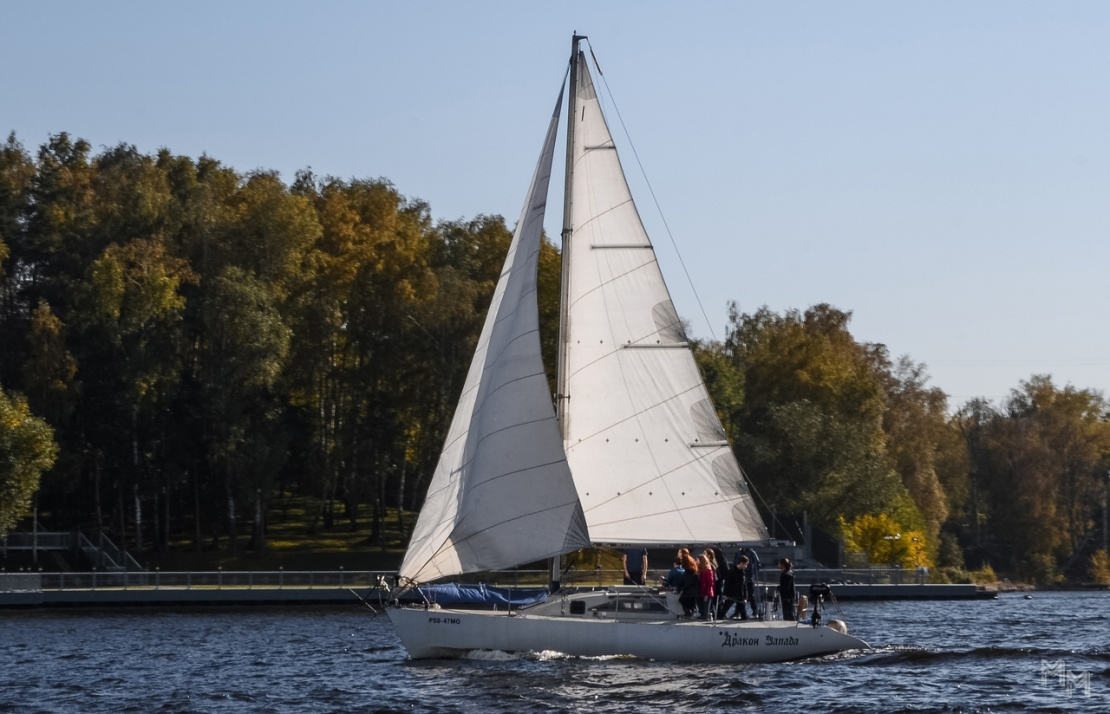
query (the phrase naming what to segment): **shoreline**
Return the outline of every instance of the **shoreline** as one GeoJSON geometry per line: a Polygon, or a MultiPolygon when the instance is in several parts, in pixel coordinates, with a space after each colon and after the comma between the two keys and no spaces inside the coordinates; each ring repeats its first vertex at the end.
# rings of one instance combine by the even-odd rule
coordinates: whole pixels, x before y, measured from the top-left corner
{"type": "MultiPolygon", "coordinates": [[[[23,609],[48,609],[202,607],[373,606],[384,603],[388,591],[366,581],[341,584],[323,582],[315,585],[227,584],[210,584],[183,586],[145,584],[134,586],[43,588],[23,577],[17,584],[9,577],[0,579],[0,610],[23,609]]],[[[993,599],[1005,592],[1022,592],[1016,589],[1001,590],[969,584],[840,584],[832,586],[834,596],[841,601],[917,600],[972,600],[993,599]]]]}

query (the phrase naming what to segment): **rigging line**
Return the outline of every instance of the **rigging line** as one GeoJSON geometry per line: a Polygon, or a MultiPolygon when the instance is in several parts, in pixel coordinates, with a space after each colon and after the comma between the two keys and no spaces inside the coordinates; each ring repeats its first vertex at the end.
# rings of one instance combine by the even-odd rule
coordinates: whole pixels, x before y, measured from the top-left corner
{"type": "MultiPolygon", "coordinates": [[[[750,493],[754,495],[765,508],[773,521],[785,530],[785,526],[756,488],[753,482],[741,465],[740,467],[741,475],[744,481],[747,485],[750,493]]],[[[768,528],[768,539],[771,540],[770,530],[768,528]]],[[[739,459],[737,458],[738,467],[739,465],[739,459]]],[[[755,499],[753,497],[753,504],[755,499]]]]}
{"type": "Polygon", "coordinates": [[[712,323],[708,317],[702,301],[675,240],[658,200],[631,138],[607,81],[600,69],[597,59],[591,44],[588,39],[586,41],[606,90],[633,154],[664,226],[668,237],[675,251],[702,315],[709,329],[710,334],[714,342],[718,341],[712,323]]]}

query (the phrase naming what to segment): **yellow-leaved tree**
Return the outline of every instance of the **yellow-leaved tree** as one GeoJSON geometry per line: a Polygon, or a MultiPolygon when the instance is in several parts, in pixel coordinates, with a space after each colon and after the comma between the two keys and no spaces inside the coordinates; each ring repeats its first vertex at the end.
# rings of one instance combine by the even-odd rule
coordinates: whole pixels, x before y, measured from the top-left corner
{"type": "Polygon", "coordinates": [[[873,565],[899,565],[904,568],[927,567],[933,565],[929,555],[925,536],[921,531],[904,529],[892,518],[885,514],[865,514],[849,522],[841,520],[841,527],[846,550],[864,553],[873,565]]]}

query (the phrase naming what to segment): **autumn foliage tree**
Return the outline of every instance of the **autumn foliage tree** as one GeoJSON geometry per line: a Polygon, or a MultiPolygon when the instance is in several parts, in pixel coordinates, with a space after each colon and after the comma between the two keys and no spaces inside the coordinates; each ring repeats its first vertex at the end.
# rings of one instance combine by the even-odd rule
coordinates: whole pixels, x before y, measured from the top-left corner
{"type": "MultiPolygon", "coordinates": [[[[724,349],[743,387],[743,404],[725,419],[732,427],[731,437],[742,464],[770,511],[788,513],[806,511],[817,526],[835,534],[839,518],[853,520],[865,514],[903,512],[907,527],[919,527],[923,517],[899,475],[888,447],[889,435],[882,427],[888,408],[883,384],[877,377],[874,357],[869,347],[856,342],[847,329],[850,314],[820,304],[804,312],[790,311],[780,316],[764,308],[750,315],[733,311],[724,349]]],[[[709,381],[716,397],[728,383],[721,375],[709,381]]],[[[724,393],[724,403],[735,402],[724,393]]]]}
{"type": "Polygon", "coordinates": [[[0,460],[0,537],[4,536],[11,530],[30,503],[33,495],[38,488],[40,473],[51,466],[55,460],[57,448],[52,437],[52,431],[45,421],[31,413],[24,398],[0,391],[0,452],[3,456],[0,460]]]}
{"type": "MultiPolygon", "coordinates": [[[[106,531],[141,553],[186,541],[192,548],[263,548],[272,506],[294,494],[313,497],[308,529],[366,528],[369,541],[384,545],[390,516],[404,532],[425,495],[512,233],[500,215],[436,222],[427,203],[404,195],[386,179],[342,179],[299,172],[288,185],[274,171],[239,172],[211,157],[181,157],[166,149],[147,155],[126,143],[94,153],[89,143],[60,132],[30,152],[12,134],[0,147],[0,373],[9,438],[15,424],[35,435],[20,468],[0,474],[4,528],[18,520],[36,488],[49,528],[106,531]]],[[[978,399],[952,410],[943,392],[929,384],[925,365],[852,337],[849,313],[822,303],[804,310],[732,312],[725,340],[699,342],[694,351],[731,441],[767,513],[799,513],[880,563],[998,566],[1041,581],[1084,569],[1100,540],[1098,510],[1110,461],[1107,403],[1100,393],[1033,376],[1000,405],[978,399]]],[[[541,346],[551,376],[558,330],[560,252],[546,240],[541,247],[538,282],[541,346]]]]}

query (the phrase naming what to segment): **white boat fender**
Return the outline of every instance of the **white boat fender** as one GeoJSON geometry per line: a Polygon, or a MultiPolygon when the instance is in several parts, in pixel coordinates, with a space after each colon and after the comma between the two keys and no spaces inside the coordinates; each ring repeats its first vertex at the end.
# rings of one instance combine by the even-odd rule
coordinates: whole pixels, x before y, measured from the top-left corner
{"type": "Polygon", "coordinates": [[[837,619],[833,619],[828,622],[827,626],[831,629],[845,635],[848,633],[848,628],[845,622],[841,620],[837,619]]]}

